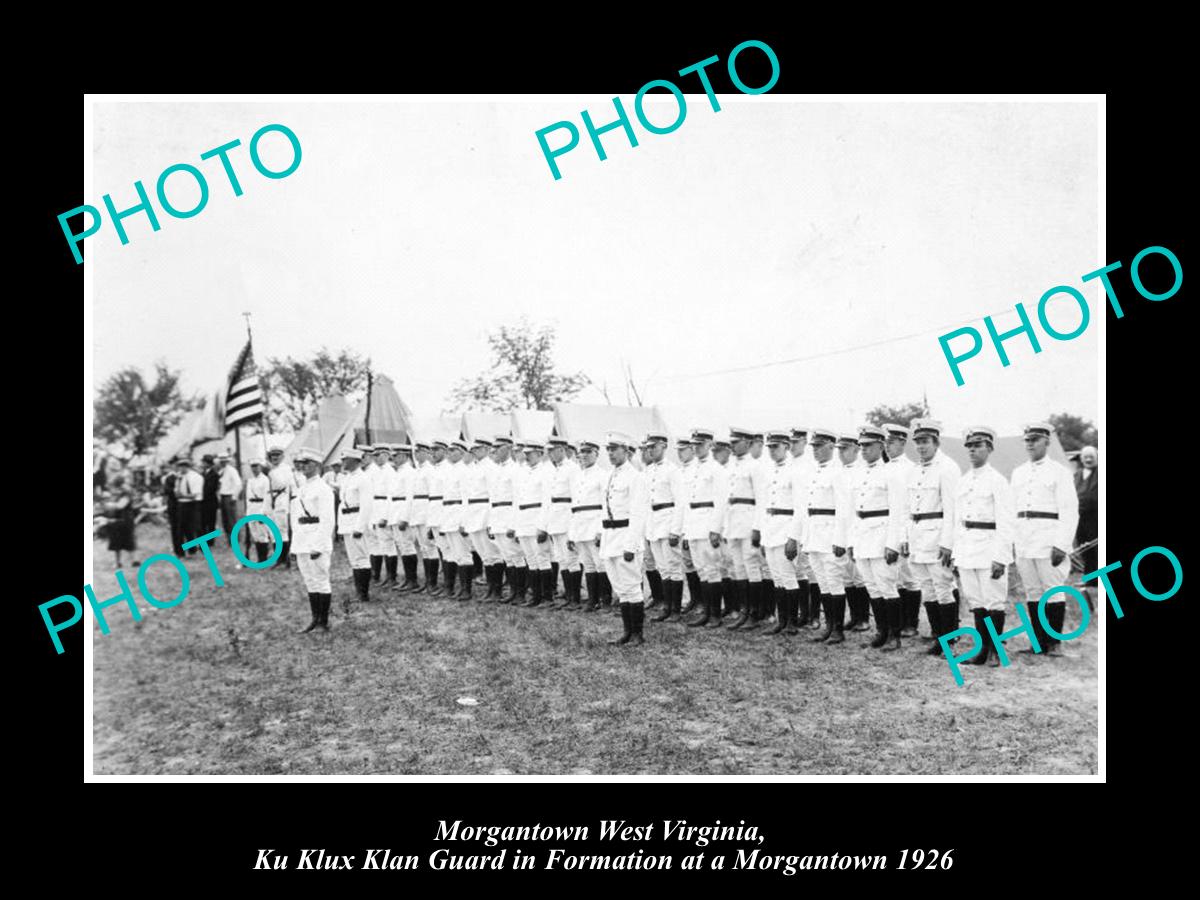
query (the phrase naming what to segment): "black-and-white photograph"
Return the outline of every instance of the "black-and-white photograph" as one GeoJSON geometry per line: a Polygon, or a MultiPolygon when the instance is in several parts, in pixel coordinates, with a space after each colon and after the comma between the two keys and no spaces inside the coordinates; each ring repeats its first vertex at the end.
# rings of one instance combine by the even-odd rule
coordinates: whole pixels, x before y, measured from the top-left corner
{"type": "Polygon", "coordinates": [[[1083,277],[1103,267],[1103,98],[815,97],[688,93],[659,90],[615,104],[612,96],[90,98],[85,210],[63,228],[72,252],[86,245],[93,447],[91,581],[84,601],[94,776],[675,776],[1096,776],[1100,725],[1098,631],[1106,600],[1088,574],[1099,568],[1102,279],[1083,277]]]}

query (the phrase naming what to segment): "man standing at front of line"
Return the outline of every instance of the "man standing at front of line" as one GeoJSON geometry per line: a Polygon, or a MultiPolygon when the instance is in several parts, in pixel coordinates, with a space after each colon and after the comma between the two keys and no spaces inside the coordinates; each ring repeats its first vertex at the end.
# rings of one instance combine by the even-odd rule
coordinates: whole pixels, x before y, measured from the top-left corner
{"type": "Polygon", "coordinates": [[[623,636],[609,642],[614,645],[643,644],[644,609],[642,552],[645,538],[645,517],[648,510],[644,481],[628,461],[628,455],[635,445],[631,438],[611,432],[606,439],[606,447],[612,468],[605,489],[605,505],[599,551],[620,606],[624,629],[623,636]]]}
{"type": "MultiPolygon", "coordinates": [[[[1017,568],[1026,594],[1026,606],[1034,633],[1043,653],[1059,655],[1058,646],[1060,642],[1047,634],[1037,614],[1037,606],[1044,593],[1054,587],[1067,584],[1069,575],[1069,555],[1078,524],[1078,498],[1071,473],[1064,466],[1047,456],[1052,428],[1048,423],[1037,422],[1026,426],[1024,430],[1025,449],[1030,459],[1016,468],[1012,475],[1012,485],[1016,506],[1015,552],[1017,568]]],[[[1045,605],[1046,620],[1056,633],[1063,633],[1066,605],[1060,593],[1045,605]]],[[[1034,652],[1032,646],[1020,652],[1034,652]]]]}
{"type": "Polygon", "coordinates": [[[648,503],[646,537],[663,583],[663,610],[652,620],[656,622],[666,621],[681,614],[683,586],[683,565],[681,544],[684,531],[683,525],[687,499],[681,468],[667,464],[665,458],[668,436],[662,432],[650,432],[644,440],[648,450],[649,463],[644,473],[648,503]]]}
{"type": "Polygon", "coordinates": [[[321,455],[306,448],[300,450],[295,458],[304,478],[293,499],[291,513],[292,553],[295,557],[308,594],[312,620],[300,633],[308,633],[318,627],[328,631],[332,592],[330,580],[330,567],[333,543],[334,511],[333,490],[320,477],[321,455]]]}
{"type": "Polygon", "coordinates": [[[934,642],[928,651],[929,655],[943,655],[938,637],[958,629],[958,605],[954,595],[954,580],[951,565],[954,529],[954,504],[960,472],[957,465],[940,451],[941,424],[931,419],[915,419],[911,426],[920,462],[910,472],[907,484],[907,541],[901,552],[910,556],[912,570],[922,592],[934,642]]]}
{"type": "Polygon", "coordinates": [[[984,620],[989,614],[999,635],[1004,630],[1008,588],[1007,566],[1011,563],[1015,521],[1015,507],[1010,484],[987,462],[997,437],[993,429],[980,426],[967,431],[965,443],[971,466],[958,482],[955,506],[955,529],[953,560],[959,571],[966,606],[972,613],[981,644],[980,653],[964,662],[981,666],[988,661],[992,645],[984,620]]]}

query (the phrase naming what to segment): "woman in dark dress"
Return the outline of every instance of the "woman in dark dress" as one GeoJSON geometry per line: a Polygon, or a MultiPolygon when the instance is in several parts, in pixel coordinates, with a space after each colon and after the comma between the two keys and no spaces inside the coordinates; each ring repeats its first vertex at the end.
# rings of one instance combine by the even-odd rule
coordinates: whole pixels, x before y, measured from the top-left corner
{"type": "MultiPolygon", "coordinates": [[[[108,520],[106,527],[109,549],[114,552],[116,569],[122,568],[121,551],[127,551],[131,553],[137,549],[135,530],[136,508],[132,491],[129,489],[123,476],[118,476],[113,479],[111,492],[105,505],[105,515],[108,520]]],[[[138,565],[136,558],[132,565],[138,565]]]]}

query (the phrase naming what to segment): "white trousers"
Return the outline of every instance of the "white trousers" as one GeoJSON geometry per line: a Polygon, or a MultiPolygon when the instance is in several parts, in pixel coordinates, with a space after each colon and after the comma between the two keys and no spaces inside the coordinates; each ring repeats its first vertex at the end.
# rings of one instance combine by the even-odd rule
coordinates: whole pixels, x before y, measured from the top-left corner
{"type": "Polygon", "coordinates": [[[654,557],[655,565],[664,580],[671,581],[683,581],[683,559],[680,546],[671,547],[668,538],[656,539],[649,542],[652,556],[654,557]]]}
{"type": "MultiPolygon", "coordinates": [[[[1033,558],[1017,557],[1016,563],[1027,601],[1038,602],[1046,591],[1068,583],[1070,559],[1068,555],[1059,567],[1052,566],[1049,558],[1033,558]]],[[[1065,602],[1066,594],[1055,595],[1054,602],[1065,602]]]]}
{"type": "Polygon", "coordinates": [[[856,586],[861,587],[865,586],[865,579],[856,564],[855,560],[851,560],[848,552],[838,559],[843,571],[843,580],[844,586],[856,586]]]}
{"type": "Polygon", "coordinates": [[[584,572],[591,573],[605,570],[604,564],[599,555],[599,550],[594,541],[584,541],[575,543],[577,555],[583,566],[584,572]]]}
{"type": "Polygon", "coordinates": [[[680,550],[684,573],[690,574],[697,571],[693,558],[690,543],[681,541],[680,550]]]}
{"type": "Polygon", "coordinates": [[[310,593],[332,593],[330,578],[330,570],[331,552],[322,552],[318,558],[314,560],[307,551],[296,554],[298,567],[306,589],[310,593]]]}
{"type": "Polygon", "coordinates": [[[615,595],[620,603],[644,603],[643,586],[643,561],[641,553],[636,553],[633,561],[627,562],[622,555],[604,558],[604,567],[615,595]]]}
{"type": "Polygon", "coordinates": [[[912,570],[911,564],[908,557],[901,556],[899,562],[899,567],[898,588],[902,588],[906,590],[917,590],[917,582],[912,570]]]}
{"type": "Polygon", "coordinates": [[[822,593],[832,596],[844,594],[843,566],[840,559],[831,552],[814,551],[809,553],[809,560],[813,573],[822,593]]]}
{"type": "Polygon", "coordinates": [[[708,538],[689,539],[689,548],[696,571],[702,582],[709,583],[719,583],[722,579],[722,550],[718,548],[713,548],[708,538]]]}
{"type": "Polygon", "coordinates": [[[996,580],[991,577],[991,566],[987,568],[959,568],[963,599],[968,610],[982,608],[990,612],[1006,611],[1008,606],[1007,601],[1007,592],[1008,582],[1007,573],[996,580]]]}
{"type": "Polygon", "coordinates": [[[886,563],[884,557],[856,558],[856,563],[862,575],[864,583],[870,597],[875,598],[895,599],[899,598],[898,587],[898,579],[900,572],[899,562],[890,565],[886,563]]]}
{"type": "Polygon", "coordinates": [[[391,535],[389,526],[382,526],[371,524],[365,534],[366,543],[369,555],[395,555],[395,547],[391,535]]]}
{"type": "Polygon", "coordinates": [[[414,531],[416,543],[421,556],[425,559],[437,559],[438,554],[435,540],[431,539],[428,534],[428,526],[423,523],[412,523],[409,528],[414,531]]]}
{"type": "Polygon", "coordinates": [[[760,549],[752,546],[750,538],[744,538],[730,539],[728,543],[731,571],[730,577],[736,580],[746,580],[757,582],[762,580],[762,557],[760,549]]]}
{"type": "Polygon", "coordinates": [[[504,563],[510,567],[523,567],[527,564],[518,538],[514,537],[510,538],[504,533],[493,532],[495,536],[495,542],[503,559],[504,563]]]}
{"type": "Polygon", "coordinates": [[[502,562],[501,552],[496,542],[489,538],[485,528],[470,533],[469,537],[471,544],[482,560],[485,566],[495,565],[502,562]]]}
{"type": "Polygon", "coordinates": [[[471,544],[468,539],[456,530],[446,533],[447,544],[449,549],[448,560],[460,565],[471,566],[473,561],[471,544]]]}
{"type": "Polygon", "coordinates": [[[553,561],[558,563],[562,571],[573,571],[577,569],[580,563],[578,551],[569,549],[568,536],[566,532],[549,534],[552,545],[553,561]]]}
{"type": "Polygon", "coordinates": [[[785,544],[766,548],[766,560],[771,579],[777,587],[787,590],[797,590],[799,586],[795,567],[792,560],[787,559],[785,552],[785,544]]]}
{"type": "Polygon", "coordinates": [[[402,556],[407,556],[416,554],[416,542],[413,525],[409,525],[405,530],[400,530],[398,526],[391,526],[393,541],[397,552],[402,556]]]}
{"type": "Polygon", "coordinates": [[[352,533],[348,533],[344,536],[344,544],[351,569],[366,569],[370,567],[369,555],[367,550],[365,537],[355,538],[352,533]]]}
{"type": "Polygon", "coordinates": [[[918,586],[922,593],[922,602],[937,602],[941,604],[955,604],[953,593],[954,581],[952,570],[944,566],[940,562],[930,563],[911,562],[911,567],[918,586]]]}
{"type": "Polygon", "coordinates": [[[531,536],[519,536],[520,547],[530,570],[546,570],[551,568],[551,542],[548,540],[542,543],[538,543],[536,535],[531,536]]]}

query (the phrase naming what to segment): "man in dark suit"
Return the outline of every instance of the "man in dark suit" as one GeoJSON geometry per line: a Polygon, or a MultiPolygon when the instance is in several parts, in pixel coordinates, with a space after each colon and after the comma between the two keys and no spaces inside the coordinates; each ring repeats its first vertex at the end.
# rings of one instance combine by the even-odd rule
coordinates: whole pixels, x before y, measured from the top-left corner
{"type": "MultiPolygon", "coordinates": [[[[177,473],[173,468],[162,478],[162,492],[166,500],[167,517],[170,530],[172,548],[174,553],[178,558],[183,556],[182,544],[183,540],[178,506],[176,498],[176,484],[178,477],[177,473]]],[[[178,464],[178,459],[170,461],[173,466],[178,464]]]]}
{"type": "Polygon", "coordinates": [[[213,455],[205,454],[202,459],[203,465],[202,475],[203,479],[203,491],[200,510],[200,520],[201,534],[207,534],[216,529],[217,514],[219,507],[219,496],[220,472],[216,466],[213,455]]]}
{"type": "MultiPolygon", "coordinates": [[[[1079,502],[1079,521],[1074,540],[1077,547],[1096,540],[1098,533],[1098,452],[1095,447],[1087,446],[1080,450],[1080,470],[1074,474],[1074,482],[1079,502]]],[[[1098,548],[1094,545],[1081,552],[1083,573],[1095,572],[1098,567],[1098,548]]]]}

